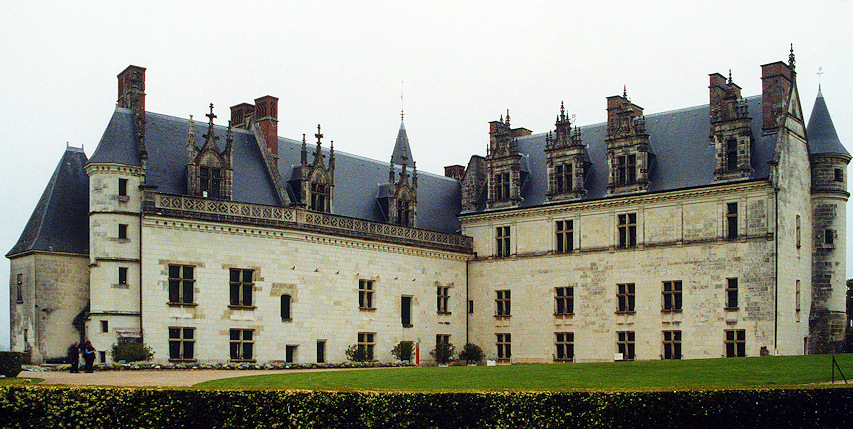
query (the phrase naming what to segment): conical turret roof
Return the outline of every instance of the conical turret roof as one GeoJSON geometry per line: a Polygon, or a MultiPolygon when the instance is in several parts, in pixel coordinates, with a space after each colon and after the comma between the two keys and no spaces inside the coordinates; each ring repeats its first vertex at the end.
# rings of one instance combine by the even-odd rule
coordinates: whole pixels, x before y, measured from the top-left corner
{"type": "Polygon", "coordinates": [[[397,165],[406,165],[410,168],[414,168],[414,163],[412,154],[407,136],[406,130],[403,122],[401,119],[401,124],[398,133],[394,149],[392,155],[392,162],[397,165]]]}
{"type": "Polygon", "coordinates": [[[844,147],[840,141],[830,115],[823,96],[820,88],[807,126],[807,132],[809,141],[810,153],[815,154],[840,154],[849,155],[849,153],[844,147]]]}

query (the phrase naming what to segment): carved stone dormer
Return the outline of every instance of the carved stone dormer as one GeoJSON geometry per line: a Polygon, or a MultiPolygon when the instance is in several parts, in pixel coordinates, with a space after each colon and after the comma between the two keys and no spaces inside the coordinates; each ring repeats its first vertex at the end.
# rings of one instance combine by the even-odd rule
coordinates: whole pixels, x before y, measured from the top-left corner
{"type": "Polygon", "coordinates": [[[220,138],[215,135],[213,119],[217,117],[213,112],[213,104],[210,103],[210,113],[206,115],[209,119],[207,134],[202,135],[205,141],[201,148],[195,147],[195,139],[194,124],[191,115],[188,127],[187,152],[187,189],[189,195],[213,199],[230,200],[232,196],[232,183],[233,171],[232,167],[233,143],[231,121],[229,121],[226,143],[224,150],[220,151],[217,142],[220,138]]]}
{"type": "Polygon", "coordinates": [[[318,123],[316,137],[317,141],[312,163],[308,164],[308,155],[307,146],[304,133],[303,138],[301,154],[301,190],[302,204],[311,210],[321,212],[332,213],[334,209],[334,177],[335,163],[333,141],[330,146],[328,167],[325,163],[321,147],[323,135],[321,131],[321,127],[318,123]]]}
{"type": "Polygon", "coordinates": [[[401,153],[393,155],[389,167],[389,180],[388,219],[389,223],[399,225],[413,227],[417,227],[417,185],[418,187],[416,165],[414,161],[410,161],[407,151],[408,143],[402,147],[401,153]],[[400,177],[395,180],[395,161],[400,161],[401,167],[400,177]],[[410,162],[413,167],[411,179],[407,171],[407,167],[410,162]],[[394,156],[399,155],[397,160],[394,156]]]}
{"type": "Polygon", "coordinates": [[[545,151],[547,159],[548,185],[547,200],[556,201],[580,198],[585,194],[584,183],[584,157],[585,147],[582,143],[580,131],[576,126],[572,131],[571,120],[565,111],[563,103],[561,103],[560,113],[556,120],[554,133],[549,132],[546,138],[546,146],[545,151]]]}
{"type": "Polygon", "coordinates": [[[649,188],[649,167],[650,163],[649,142],[649,136],[645,131],[645,120],[643,116],[643,109],[630,101],[624,88],[622,96],[607,96],[607,112],[608,116],[606,138],[609,171],[607,188],[609,194],[614,194],[644,191],[649,188]]]}
{"type": "Polygon", "coordinates": [[[514,131],[510,126],[510,117],[508,109],[506,119],[502,118],[498,121],[490,121],[490,142],[487,155],[488,183],[488,193],[487,208],[500,208],[517,206],[521,201],[521,156],[518,150],[518,143],[514,131]]]}
{"type": "Polygon", "coordinates": [[[732,82],[731,71],[727,80],[723,75],[716,73],[710,74],[710,82],[709,86],[710,98],[709,106],[710,112],[710,142],[715,148],[716,159],[714,175],[716,181],[728,181],[748,178],[752,172],[750,156],[751,139],[750,121],[746,100],[741,97],[741,88],[732,82]]]}

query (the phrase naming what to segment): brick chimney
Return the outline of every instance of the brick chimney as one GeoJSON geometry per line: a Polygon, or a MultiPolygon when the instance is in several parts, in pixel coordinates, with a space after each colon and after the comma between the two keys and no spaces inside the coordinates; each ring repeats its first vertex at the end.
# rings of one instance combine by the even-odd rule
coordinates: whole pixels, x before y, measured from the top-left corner
{"type": "Polygon", "coordinates": [[[763,123],[762,130],[765,134],[775,132],[779,126],[779,120],[785,112],[785,105],[790,95],[794,81],[795,75],[793,68],[783,62],[779,61],[773,63],[762,65],[762,113],[763,123]]]}
{"type": "Polygon", "coordinates": [[[118,81],[118,99],[117,103],[118,107],[130,109],[141,119],[140,123],[143,128],[136,131],[144,136],[145,112],[145,74],[146,68],[132,65],[129,65],[126,69],[117,75],[118,81]]]}
{"type": "Polygon", "coordinates": [[[277,108],[278,98],[268,95],[255,99],[255,120],[259,127],[269,150],[276,162],[278,157],[277,108]]]}
{"type": "Polygon", "coordinates": [[[248,129],[252,114],[255,112],[255,106],[248,103],[242,103],[231,107],[231,123],[234,128],[248,129]]]}
{"type": "Polygon", "coordinates": [[[465,167],[461,165],[452,165],[450,166],[445,166],[444,168],[445,172],[445,176],[451,178],[462,181],[465,171],[465,167]]]}
{"type": "Polygon", "coordinates": [[[607,138],[618,138],[633,134],[634,132],[642,134],[644,130],[634,124],[634,119],[643,117],[643,108],[631,102],[628,98],[625,89],[622,95],[610,96],[606,97],[607,103],[607,138]]]}

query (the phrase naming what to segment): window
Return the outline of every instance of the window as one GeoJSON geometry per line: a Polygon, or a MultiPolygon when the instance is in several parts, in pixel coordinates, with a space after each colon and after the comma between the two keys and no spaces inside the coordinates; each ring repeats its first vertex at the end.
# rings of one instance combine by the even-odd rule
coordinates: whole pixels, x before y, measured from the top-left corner
{"type": "Polygon", "coordinates": [[[172,361],[177,361],[194,360],[194,328],[180,327],[168,327],[169,335],[169,359],[172,361]]]}
{"type": "Polygon", "coordinates": [[[327,203],[329,200],[330,188],[327,184],[313,182],[315,183],[311,183],[310,209],[315,211],[326,212],[327,210],[327,203]]]}
{"type": "Polygon", "coordinates": [[[325,361],[325,341],[323,340],[318,340],[316,344],[316,359],[317,363],[324,363],[325,361]]]}
{"type": "Polygon", "coordinates": [[[233,361],[248,361],[253,360],[253,335],[254,331],[250,329],[230,329],[230,359],[233,361]]]}
{"type": "Polygon", "coordinates": [[[663,331],[663,344],[664,350],[663,359],[681,359],[681,338],[682,334],[680,330],[673,331],[663,331]]]}
{"type": "Polygon", "coordinates": [[[726,303],[725,308],[729,310],[734,310],[738,308],[738,278],[727,278],[726,297],[726,303]]]}
{"type": "Polygon", "coordinates": [[[559,287],[555,288],[555,315],[569,315],[573,314],[573,287],[569,286],[570,287],[559,287]]]}
{"type": "Polygon", "coordinates": [[[503,290],[499,291],[496,291],[496,317],[503,317],[510,316],[510,309],[511,311],[510,302],[511,298],[509,290],[503,290]]]}
{"type": "Polygon", "coordinates": [[[573,220],[567,220],[565,221],[556,221],[556,253],[567,253],[573,250],[573,220]]]}
{"type": "Polygon", "coordinates": [[[220,198],[221,192],[221,169],[210,167],[200,167],[199,174],[200,186],[199,188],[203,197],[212,198],[220,198]]]}
{"type": "Polygon", "coordinates": [[[843,182],[843,170],[839,168],[835,168],[834,171],[834,181],[837,182],[843,182]]]}
{"type": "Polygon", "coordinates": [[[404,328],[408,328],[413,326],[412,324],[411,317],[412,297],[408,296],[401,296],[401,323],[404,328]]]}
{"type": "Polygon", "coordinates": [[[572,164],[567,164],[565,165],[557,165],[554,170],[555,192],[558,194],[566,193],[571,191],[573,186],[572,181],[572,164]]]}
{"type": "Polygon", "coordinates": [[[726,239],[734,239],[738,237],[738,203],[727,203],[727,212],[726,216],[727,224],[727,232],[726,239]]]}
{"type": "Polygon", "coordinates": [[[451,314],[448,310],[449,292],[449,287],[443,286],[437,286],[437,313],[442,314],[451,314]]]}
{"type": "Polygon", "coordinates": [[[99,362],[102,363],[106,363],[106,351],[100,351],[98,352],[99,356],[99,362]]]}
{"type": "Polygon", "coordinates": [[[23,287],[22,274],[17,274],[16,277],[16,302],[19,303],[23,303],[23,287]]]}
{"type": "Polygon", "coordinates": [[[286,345],[285,362],[288,363],[292,363],[295,361],[294,357],[296,353],[297,347],[296,345],[286,345]]]}
{"type": "Polygon", "coordinates": [[[374,360],[375,334],[376,333],[360,332],[358,334],[358,341],[357,346],[359,349],[363,349],[366,353],[367,359],[371,361],[374,360]]]}
{"type": "Polygon", "coordinates": [[[397,224],[404,226],[411,226],[411,205],[409,201],[400,199],[401,200],[397,200],[397,224]]]}
{"type": "Polygon", "coordinates": [[[736,171],[738,168],[738,162],[737,139],[730,139],[726,141],[725,158],[726,156],[726,171],[736,171]]]}
{"type": "Polygon", "coordinates": [[[635,312],[635,284],[617,284],[617,313],[631,313],[635,312]]]}
{"type": "Polygon", "coordinates": [[[472,300],[468,300],[468,313],[473,313],[474,311],[474,301],[472,300]]]}
{"type": "Polygon", "coordinates": [[[230,280],[229,284],[230,288],[230,305],[233,306],[250,307],[253,305],[252,298],[254,284],[253,281],[253,270],[247,269],[240,269],[232,268],[230,271],[230,280]]]}
{"type": "Polygon", "coordinates": [[[725,330],[725,336],[726,357],[745,357],[745,330],[725,330]]]}
{"type": "Polygon", "coordinates": [[[127,189],[128,179],[125,179],[122,178],[118,179],[118,195],[121,196],[127,196],[127,189]]]}
{"type": "Polygon", "coordinates": [[[635,360],[635,331],[619,331],[617,334],[617,353],[622,354],[622,360],[635,360]]]}
{"type": "Polygon", "coordinates": [[[556,347],[556,351],[555,360],[560,361],[572,361],[574,356],[574,346],[573,342],[574,338],[573,333],[569,332],[559,332],[555,333],[556,339],[555,343],[556,347]]]}
{"type": "Polygon", "coordinates": [[[509,360],[511,357],[511,335],[507,333],[500,333],[496,334],[497,340],[496,342],[498,359],[505,360],[509,360]]]}
{"type": "Polygon", "coordinates": [[[496,257],[506,257],[511,255],[510,247],[511,243],[510,236],[510,226],[505,226],[501,227],[496,227],[496,257]]]}
{"type": "Polygon", "coordinates": [[[450,344],[450,337],[452,337],[448,334],[437,334],[436,337],[436,345],[441,344],[450,344]]]}
{"type": "Polygon", "coordinates": [[[834,230],[830,229],[826,229],[824,232],[824,243],[827,245],[833,245],[834,243],[834,230]]]}
{"type": "Polygon", "coordinates": [[[122,285],[126,285],[127,284],[128,272],[128,268],[126,267],[119,267],[118,270],[118,283],[122,285]]]}
{"type": "Polygon", "coordinates": [[[126,224],[118,224],[118,238],[121,239],[127,239],[127,231],[128,225],[126,224]]]}
{"type": "Polygon", "coordinates": [[[798,322],[799,320],[799,314],[801,310],[801,284],[800,280],[796,280],[795,289],[795,309],[797,320],[798,322]]]}
{"type": "Polygon", "coordinates": [[[177,304],[193,304],[193,294],[194,280],[193,276],[194,270],[194,266],[182,265],[169,265],[168,269],[169,273],[169,302],[177,304]]]}
{"type": "Polygon", "coordinates": [[[667,281],[663,283],[663,304],[662,311],[682,311],[682,281],[667,281]]]}
{"type": "Polygon", "coordinates": [[[291,304],[292,300],[291,295],[283,294],[280,298],[280,313],[282,321],[292,321],[291,312],[291,304]]]}
{"type": "Polygon", "coordinates": [[[635,247],[637,242],[637,236],[636,213],[629,213],[625,214],[618,214],[619,248],[628,248],[635,247]]]}
{"type": "Polygon", "coordinates": [[[107,320],[101,320],[100,322],[101,328],[101,332],[104,333],[108,333],[109,331],[109,321],[107,320]]]}
{"type": "Polygon", "coordinates": [[[494,189],[495,193],[494,201],[504,201],[510,199],[510,188],[509,173],[499,173],[494,175],[495,181],[495,185],[494,189]]]}
{"type": "Polygon", "coordinates": [[[617,186],[636,184],[636,155],[625,155],[616,157],[617,165],[617,186]]]}
{"type": "Polygon", "coordinates": [[[374,280],[359,280],[359,308],[363,310],[369,310],[374,309],[373,303],[374,285],[374,280]]]}
{"type": "Polygon", "coordinates": [[[800,215],[796,215],[795,223],[796,233],[796,245],[797,249],[801,249],[801,224],[800,215]]]}

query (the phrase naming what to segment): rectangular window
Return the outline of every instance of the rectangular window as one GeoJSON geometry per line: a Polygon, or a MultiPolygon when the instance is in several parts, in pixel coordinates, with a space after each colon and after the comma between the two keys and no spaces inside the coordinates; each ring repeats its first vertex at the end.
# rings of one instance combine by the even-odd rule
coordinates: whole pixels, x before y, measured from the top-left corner
{"type": "Polygon", "coordinates": [[[664,350],[663,359],[681,359],[681,339],[682,333],[679,329],[674,331],[663,331],[663,344],[664,350]]]}
{"type": "Polygon", "coordinates": [[[569,315],[573,314],[573,287],[569,286],[570,287],[559,287],[555,288],[555,315],[569,315]]]}
{"type": "Polygon", "coordinates": [[[495,193],[494,201],[507,201],[510,197],[510,178],[509,173],[499,173],[494,175],[495,181],[495,185],[494,189],[495,193]]]}
{"type": "Polygon", "coordinates": [[[826,245],[833,245],[834,243],[834,230],[830,229],[826,229],[824,232],[824,241],[826,245]]]}
{"type": "Polygon", "coordinates": [[[726,295],[726,304],[725,308],[728,310],[734,310],[738,308],[738,278],[727,278],[726,295]]]}
{"type": "Polygon", "coordinates": [[[169,335],[169,357],[170,361],[179,361],[194,360],[194,328],[180,327],[168,327],[169,335]]]}
{"type": "Polygon", "coordinates": [[[359,280],[359,308],[365,310],[374,309],[373,301],[374,287],[374,280],[365,280],[361,279],[363,280],[359,280]]]}
{"type": "Polygon", "coordinates": [[[368,360],[370,361],[374,360],[375,337],[375,333],[363,332],[358,332],[358,339],[357,348],[365,350],[368,360]]]}
{"type": "Polygon", "coordinates": [[[726,141],[726,148],[725,152],[726,160],[726,171],[736,171],[738,168],[738,162],[737,139],[730,139],[726,141]]]}
{"type": "Polygon", "coordinates": [[[16,277],[16,302],[19,303],[23,303],[23,287],[22,274],[17,274],[16,277]]]}
{"type": "Polygon", "coordinates": [[[292,299],[291,295],[283,294],[280,298],[280,313],[282,321],[292,321],[291,310],[291,305],[292,299]]]}
{"type": "Polygon", "coordinates": [[[796,280],[795,287],[795,311],[797,314],[797,321],[799,321],[799,313],[801,310],[801,284],[800,280],[796,280]]]}
{"type": "Polygon", "coordinates": [[[123,285],[127,284],[128,276],[128,268],[126,267],[119,267],[118,270],[118,283],[123,285]]]}
{"type": "Polygon", "coordinates": [[[249,269],[242,269],[232,268],[230,271],[230,279],[229,283],[230,289],[230,306],[252,307],[253,303],[253,270],[249,269]]]}
{"type": "Polygon", "coordinates": [[[555,333],[556,339],[555,343],[556,347],[555,361],[573,361],[574,353],[574,337],[572,332],[559,332],[555,333]]]}
{"type": "Polygon", "coordinates": [[[796,219],[795,223],[796,229],[796,245],[797,249],[801,248],[801,222],[800,215],[796,215],[796,219]]]}
{"type": "Polygon", "coordinates": [[[636,155],[624,155],[616,157],[617,178],[616,176],[617,186],[636,184],[636,155]]]}
{"type": "Polygon", "coordinates": [[[451,314],[448,310],[449,292],[449,287],[443,286],[437,286],[437,313],[442,314],[451,314]]]}
{"type": "Polygon", "coordinates": [[[325,341],[323,340],[318,340],[316,343],[316,362],[319,363],[325,363],[325,341]]]}
{"type": "Polygon", "coordinates": [[[109,331],[109,321],[105,320],[101,320],[100,322],[101,328],[101,332],[104,333],[108,333],[109,331]]]}
{"type": "Polygon", "coordinates": [[[501,227],[496,227],[496,257],[505,257],[510,256],[511,252],[510,247],[511,243],[510,238],[510,226],[505,226],[501,227]]]}
{"type": "Polygon", "coordinates": [[[199,171],[200,189],[202,197],[219,199],[221,195],[221,169],[209,167],[200,167],[199,171]]]}
{"type": "Polygon", "coordinates": [[[842,182],[844,181],[843,176],[843,170],[839,168],[835,168],[834,171],[834,181],[837,182],[842,182]]]}
{"type": "Polygon", "coordinates": [[[682,281],[667,281],[663,283],[663,290],[662,292],[663,302],[662,311],[682,311],[682,281]]]}
{"type": "Polygon", "coordinates": [[[168,281],[169,285],[169,303],[189,304],[193,303],[194,273],[194,266],[184,265],[168,265],[169,277],[168,281]]]}
{"type": "Polygon", "coordinates": [[[411,314],[412,301],[412,297],[408,296],[401,296],[401,323],[404,328],[412,327],[411,314]]]}
{"type": "Polygon", "coordinates": [[[625,214],[618,214],[618,221],[619,245],[620,248],[628,248],[635,247],[637,242],[637,227],[636,220],[637,216],[636,213],[629,213],[625,214]]]}
{"type": "Polygon", "coordinates": [[[635,284],[617,284],[617,313],[635,313],[635,284]]]}
{"type": "Polygon", "coordinates": [[[742,357],[746,356],[745,351],[745,330],[725,330],[725,336],[726,357],[742,357]]]}
{"type": "Polygon", "coordinates": [[[118,238],[121,239],[127,239],[127,231],[128,225],[126,224],[118,224],[118,238]]]}
{"type": "Polygon", "coordinates": [[[404,226],[411,226],[411,206],[410,202],[406,200],[398,199],[397,202],[397,224],[404,226]]]}
{"type": "Polygon", "coordinates": [[[569,192],[573,189],[572,176],[572,164],[567,164],[565,165],[558,165],[554,167],[555,194],[560,194],[569,192]]]}
{"type": "Polygon", "coordinates": [[[326,184],[318,183],[311,183],[310,209],[316,211],[325,212],[327,211],[326,206],[327,206],[326,202],[329,200],[329,188],[326,184]]]}
{"type": "Polygon", "coordinates": [[[254,331],[250,329],[230,329],[230,359],[233,361],[248,361],[253,360],[253,344],[254,346],[253,335],[254,331]]]}
{"type": "Polygon", "coordinates": [[[509,290],[503,290],[499,291],[496,291],[496,317],[503,317],[510,316],[511,306],[511,296],[509,290]]]}
{"type": "Polygon", "coordinates": [[[564,221],[556,221],[556,253],[567,253],[573,251],[573,220],[566,220],[564,221]]]}
{"type": "Polygon", "coordinates": [[[617,352],[622,354],[622,360],[635,360],[635,331],[619,331],[617,334],[617,352]]]}
{"type": "Polygon", "coordinates": [[[468,313],[473,313],[474,311],[474,301],[472,300],[468,300],[468,313]]]}
{"type": "Polygon", "coordinates": [[[451,336],[447,334],[437,334],[436,337],[436,345],[441,344],[450,344],[450,338],[451,336]]]}
{"type": "Polygon", "coordinates": [[[100,351],[98,352],[99,356],[99,362],[102,363],[106,363],[106,351],[100,351]]]}
{"type": "Polygon", "coordinates": [[[295,362],[295,358],[297,347],[296,345],[286,345],[285,362],[287,363],[291,363],[295,362]]]}
{"type": "Polygon", "coordinates": [[[125,179],[122,178],[118,179],[118,195],[121,196],[127,196],[127,189],[128,179],[125,179]]]}
{"type": "Polygon", "coordinates": [[[738,203],[727,203],[727,212],[726,216],[727,230],[727,239],[734,239],[738,237],[738,203]]]}
{"type": "Polygon", "coordinates": [[[511,335],[507,333],[500,333],[496,335],[497,358],[503,360],[507,360],[511,358],[511,335]]]}

